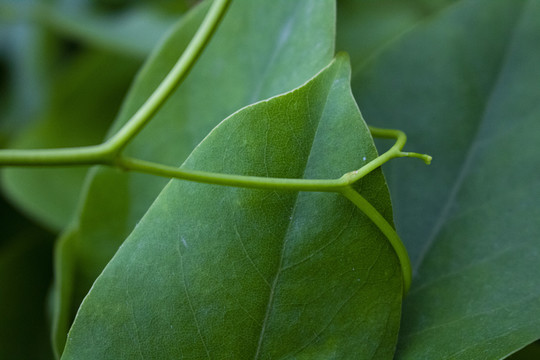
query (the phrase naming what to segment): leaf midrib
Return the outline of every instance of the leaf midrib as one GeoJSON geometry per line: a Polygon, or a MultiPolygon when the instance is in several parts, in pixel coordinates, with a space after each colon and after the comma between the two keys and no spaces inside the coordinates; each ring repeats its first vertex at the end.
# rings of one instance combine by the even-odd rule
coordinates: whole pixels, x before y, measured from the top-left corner
{"type": "Polygon", "coordinates": [[[352,78],[353,78],[360,73],[382,53],[387,49],[404,37],[408,33],[413,31],[420,26],[435,19],[450,10],[464,2],[464,0],[457,0],[456,2],[450,3],[445,5],[433,12],[425,16],[421,17],[413,23],[405,27],[394,35],[390,36],[383,44],[373,49],[370,54],[369,54],[360,61],[352,66],[352,78]]]}
{"type": "MultiPolygon", "coordinates": [[[[259,336],[257,348],[254,356],[254,360],[259,359],[269,318],[271,313],[274,300],[274,296],[279,280],[283,268],[283,264],[286,241],[297,208],[298,202],[299,192],[296,192],[294,199],[294,204],[290,213],[288,225],[283,234],[283,241],[281,246],[279,262],[270,291],[264,318],[261,328],[261,331],[259,336]]],[[[339,71],[335,71],[333,75],[332,85],[330,87],[326,95],[325,102],[321,109],[320,114],[317,120],[317,125],[312,140],[309,152],[305,162],[301,179],[303,178],[310,162],[313,147],[320,128],[320,124],[325,112],[329,97],[337,77],[339,75],[339,71]]],[[[311,123],[311,112],[308,111],[309,120],[311,123]]],[[[309,91],[308,93],[307,100],[309,110],[309,91]]]]}
{"type": "Polygon", "coordinates": [[[512,30],[512,34],[508,38],[500,65],[488,95],[485,100],[485,104],[476,128],[474,136],[473,136],[464,160],[458,172],[455,180],[444,206],[433,227],[430,235],[419,254],[416,264],[413,267],[413,276],[417,275],[427,255],[434,244],[436,239],[446,223],[446,220],[456,200],[458,194],[471,168],[474,155],[475,154],[483,126],[486,121],[487,115],[493,102],[493,95],[500,86],[501,76],[507,66],[509,57],[511,53],[509,50],[515,42],[516,36],[516,32],[523,18],[524,10],[528,1],[524,1],[520,10],[516,17],[512,30]]]}

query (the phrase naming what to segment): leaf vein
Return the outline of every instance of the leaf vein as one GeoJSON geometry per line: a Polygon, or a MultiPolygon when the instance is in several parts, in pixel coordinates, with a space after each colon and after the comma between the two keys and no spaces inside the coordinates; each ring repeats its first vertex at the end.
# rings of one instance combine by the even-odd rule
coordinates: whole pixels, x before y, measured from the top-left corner
{"type": "Polygon", "coordinates": [[[513,28],[513,32],[506,44],[503,58],[500,64],[499,69],[489,93],[485,100],[485,105],[479,121],[477,125],[476,132],[472,139],[471,144],[468,150],[464,161],[459,171],[449,195],[428,239],[424,245],[419,255],[416,263],[413,269],[413,273],[417,274],[422,263],[427,254],[433,245],[436,239],[443,227],[457,199],[459,191],[473,164],[474,155],[476,152],[483,125],[486,121],[488,112],[494,99],[493,95],[497,89],[501,86],[501,76],[507,65],[508,58],[510,54],[510,49],[516,38],[516,32],[520,21],[523,17],[525,6],[522,4],[521,12],[516,18],[513,28]]]}
{"type": "MultiPolygon", "coordinates": [[[[287,242],[287,235],[290,231],[291,225],[293,223],[292,219],[297,209],[299,194],[298,191],[295,195],[294,205],[291,211],[290,220],[284,235],[283,243],[282,243],[280,256],[276,272],[269,295],[268,303],[266,309],[265,315],[261,329],[255,354],[254,359],[258,359],[261,353],[263,341],[275,297],[275,293],[282,269],[285,252],[285,246],[287,242]]],[[[303,179],[309,163],[310,162],[312,150],[320,128],[319,124],[322,118],[329,99],[331,89],[329,89],[317,120],[317,125],[314,133],[312,139],[310,150],[306,160],[302,177],[303,179]]],[[[308,93],[306,97],[308,121],[311,125],[313,121],[310,110],[311,108],[309,99],[310,97],[309,92],[311,89],[312,84],[306,84],[308,93]]]]}
{"type": "Polygon", "coordinates": [[[181,253],[179,242],[177,242],[177,251],[179,255],[180,263],[180,267],[182,275],[182,279],[185,295],[196,326],[199,337],[207,355],[207,358],[210,359],[210,355],[209,350],[202,334],[199,322],[195,311],[192,302],[190,294],[188,288],[186,280],[182,252],[181,253]]]}

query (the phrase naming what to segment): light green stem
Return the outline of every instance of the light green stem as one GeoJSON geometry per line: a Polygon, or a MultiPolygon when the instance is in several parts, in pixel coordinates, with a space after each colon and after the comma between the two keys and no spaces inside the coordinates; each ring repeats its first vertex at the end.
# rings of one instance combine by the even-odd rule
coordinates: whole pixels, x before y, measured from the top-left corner
{"type": "Polygon", "coordinates": [[[403,294],[405,295],[408,291],[410,287],[412,279],[412,271],[409,257],[405,247],[397,233],[387,220],[368,201],[355,190],[349,186],[339,192],[356,205],[380,230],[387,238],[396,253],[400,263],[403,277],[403,294]]]}
{"type": "Polygon", "coordinates": [[[426,164],[430,164],[432,160],[431,156],[424,154],[420,154],[412,152],[401,152],[406,142],[406,134],[400,130],[390,129],[385,129],[369,126],[369,129],[373,137],[393,139],[396,139],[395,144],[387,151],[358,170],[346,174],[342,177],[346,178],[349,185],[354,183],[375,169],[379,167],[391,159],[399,157],[410,157],[422,159],[426,164]]]}
{"type": "Polygon", "coordinates": [[[397,157],[414,157],[423,159],[426,163],[430,163],[431,157],[427,155],[401,151],[406,141],[406,137],[403,131],[368,127],[375,137],[394,138],[398,141],[387,151],[359,169],[348,173],[337,179],[301,179],[264,177],[227,174],[185,169],[122,156],[117,157],[114,165],[128,171],[134,171],[166,177],[205,183],[229,186],[249,188],[303,191],[332,192],[340,192],[342,188],[350,186],[386,162],[397,157]]]}
{"type": "Polygon", "coordinates": [[[198,30],[181,56],[172,69],[158,87],[126,124],[111,138],[105,143],[110,147],[111,151],[118,153],[136,136],[157,112],[174,91],[185,78],[208,43],[217,28],[229,5],[232,0],[215,0],[198,30]]]}
{"type": "Polygon", "coordinates": [[[90,165],[100,164],[109,165],[113,163],[114,155],[109,149],[102,144],[98,145],[82,147],[51,149],[4,149],[0,150],[0,166],[22,166],[26,167],[39,166],[67,166],[90,165]]]}
{"type": "Polygon", "coordinates": [[[109,140],[102,144],[91,146],[72,148],[31,150],[27,149],[0,149],[0,166],[68,166],[100,164],[105,165],[113,165],[121,152],[127,145],[142,129],[156,113],[179,85],[186,77],[214,33],[232,0],[215,0],[199,28],[185,50],[172,69],[158,87],[146,101],[118,132],[113,135],[109,140]]]}
{"type": "Polygon", "coordinates": [[[328,192],[335,192],[340,188],[346,185],[346,182],[341,179],[305,179],[283,178],[277,178],[250,176],[217,173],[185,169],[127,157],[120,157],[116,162],[117,166],[125,170],[146,173],[165,177],[204,183],[236,187],[279,190],[307,191],[328,192]]]}

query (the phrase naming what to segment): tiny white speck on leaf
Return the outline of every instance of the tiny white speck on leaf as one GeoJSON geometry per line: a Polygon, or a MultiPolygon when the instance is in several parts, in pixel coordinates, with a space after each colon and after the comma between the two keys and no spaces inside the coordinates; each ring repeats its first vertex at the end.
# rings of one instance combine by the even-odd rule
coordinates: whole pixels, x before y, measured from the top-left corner
{"type": "Polygon", "coordinates": [[[365,156],[361,159],[364,161],[366,161],[366,157],[365,156]]]}
{"type": "Polygon", "coordinates": [[[184,237],[181,237],[181,240],[183,244],[186,248],[188,247],[187,243],[184,237]]]}

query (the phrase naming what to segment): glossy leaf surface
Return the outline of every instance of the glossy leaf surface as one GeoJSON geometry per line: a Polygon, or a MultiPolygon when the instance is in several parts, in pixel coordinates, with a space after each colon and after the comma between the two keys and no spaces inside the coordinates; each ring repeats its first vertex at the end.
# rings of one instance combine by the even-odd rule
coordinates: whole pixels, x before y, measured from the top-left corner
{"type": "Polygon", "coordinates": [[[404,129],[409,135],[409,147],[430,153],[435,159],[430,169],[407,161],[393,162],[386,169],[395,206],[397,227],[409,250],[416,270],[411,291],[405,302],[397,359],[500,359],[540,337],[540,281],[540,252],[538,242],[540,210],[540,169],[538,165],[540,122],[540,67],[540,22],[540,3],[536,1],[458,1],[425,18],[386,46],[359,70],[353,80],[355,94],[364,113],[374,124],[404,129]]]}
{"type": "MultiPolygon", "coordinates": [[[[221,357],[266,359],[289,358],[392,358],[400,318],[402,279],[396,255],[383,234],[363,213],[341,195],[333,193],[305,193],[242,189],[173,180],[168,184],[98,279],[83,303],[70,333],[63,359],[134,357],[168,359],[221,357]]],[[[315,78],[296,90],[244,108],[217,126],[194,151],[182,167],[245,175],[296,178],[334,178],[353,170],[377,156],[370,134],[359,112],[349,88],[350,71],[347,57],[342,55],[315,78]]],[[[390,199],[381,171],[377,170],[363,179],[357,188],[392,222],[390,199]]]]}
{"type": "MultiPolygon", "coordinates": [[[[152,121],[125,151],[130,155],[179,166],[194,148],[218,122],[240,108],[262,99],[287,91],[304,83],[331,60],[334,50],[334,32],[335,14],[333,2],[316,0],[266,2],[234,1],[218,31],[189,76],[152,121]]],[[[168,180],[153,176],[125,173],[108,169],[96,169],[89,175],[84,199],[75,229],[71,229],[61,242],[58,249],[60,255],[57,260],[59,285],[57,296],[63,301],[58,305],[57,324],[57,342],[60,350],[70,321],[82,298],[122,242],[141,218],[168,180]],[[62,264],[73,264],[75,259],[79,270],[65,268],[62,264]],[[76,288],[71,289],[75,272],[78,276],[76,288]]],[[[147,98],[175,63],[201,21],[208,4],[204,3],[186,16],[149,60],[139,75],[126,101],[113,131],[126,121],[147,98]]]]}

